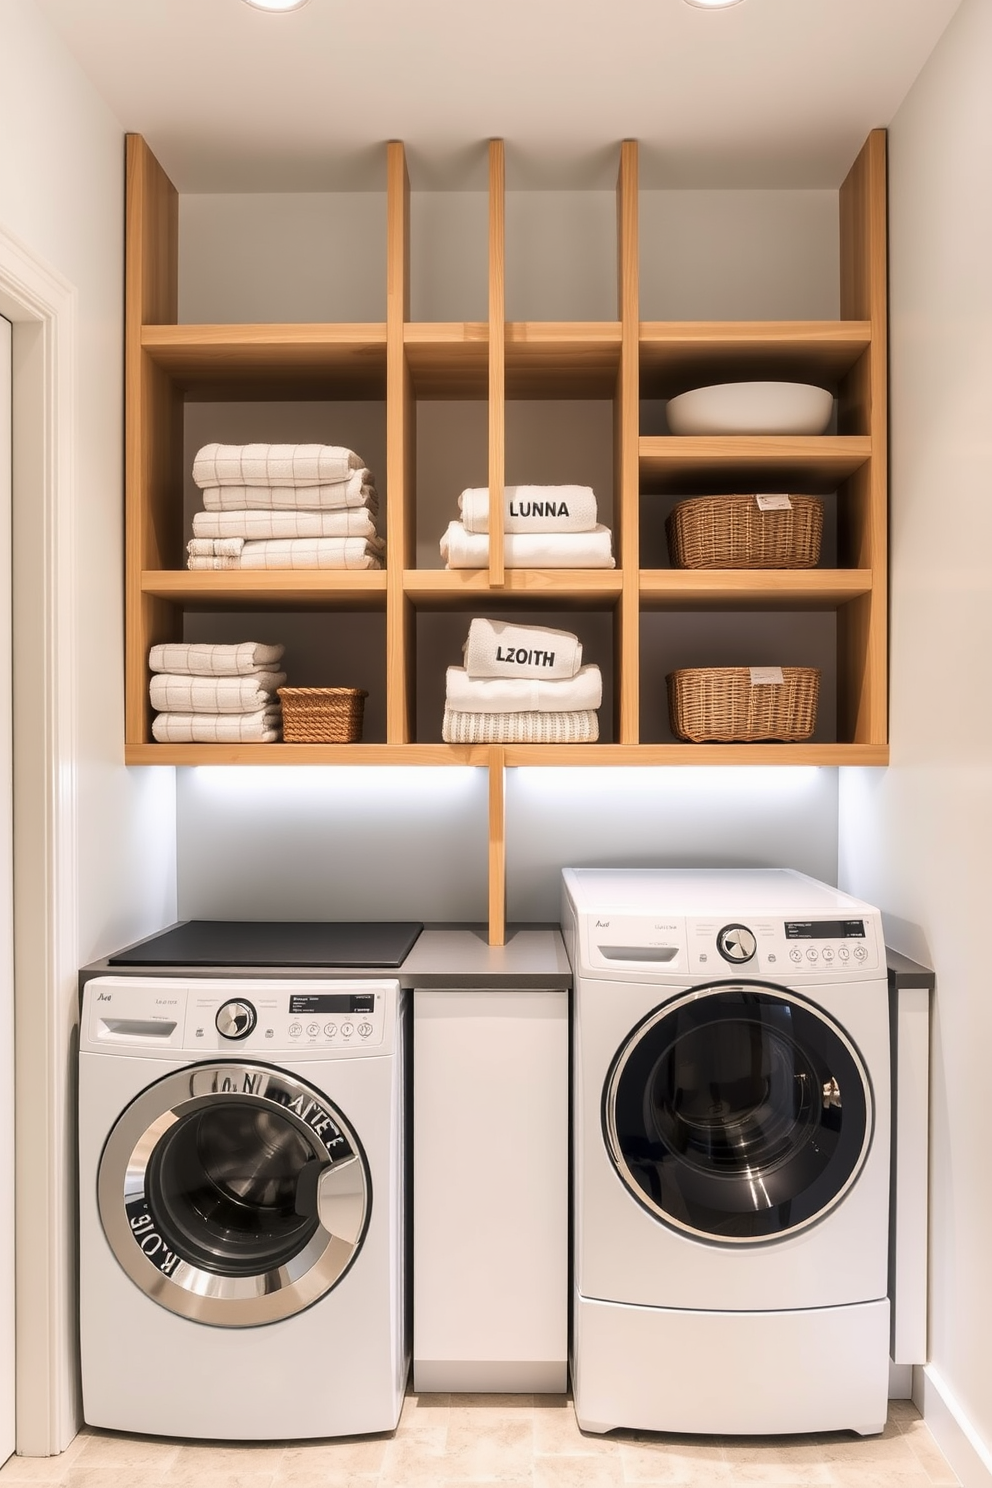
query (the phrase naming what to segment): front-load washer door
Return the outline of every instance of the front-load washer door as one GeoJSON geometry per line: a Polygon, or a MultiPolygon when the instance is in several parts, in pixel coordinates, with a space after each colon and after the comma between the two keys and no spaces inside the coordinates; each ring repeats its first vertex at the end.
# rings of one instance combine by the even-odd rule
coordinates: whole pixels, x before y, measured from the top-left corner
{"type": "Polygon", "coordinates": [[[98,1203],[104,1231],[115,1256],[132,1280],[158,1304],[192,1321],[219,1326],[256,1326],[286,1318],[313,1304],[339,1282],[359,1252],[371,1213],[371,1185],[366,1158],[344,1116],[318,1090],[285,1071],[259,1064],[224,1062],[195,1065],[149,1085],[123,1112],[106,1141],[98,1173],[98,1203]]]}
{"type": "Polygon", "coordinates": [[[859,1052],[840,1026],[815,1005],[784,989],[765,984],[724,982],[696,988],[655,1009],[629,1036],[612,1062],[604,1092],[602,1129],[615,1171],[636,1199],[661,1222],[696,1238],[721,1244],[769,1242],[812,1225],[839,1203],[857,1178],[870,1148],[874,1117],[870,1081],[859,1052]]]}

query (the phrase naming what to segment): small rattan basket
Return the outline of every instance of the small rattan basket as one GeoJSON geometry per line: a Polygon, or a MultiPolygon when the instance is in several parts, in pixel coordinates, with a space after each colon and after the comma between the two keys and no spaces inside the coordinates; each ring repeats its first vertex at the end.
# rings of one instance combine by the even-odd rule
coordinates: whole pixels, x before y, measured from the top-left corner
{"type": "Polygon", "coordinates": [[[667,676],[670,725],[675,736],[691,742],[746,742],[769,741],[795,742],[808,739],[814,732],[821,672],[815,667],[782,667],[782,683],[753,683],[751,667],[720,667],[676,670],[667,676]]]}
{"type": "Polygon", "coordinates": [[[363,713],[367,691],[351,688],[279,688],[278,693],[282,706],[283,741],[298,743],[350,743],[359,741],[362,735],[363,713]]]}
{"type": "Polygon", "coordinates": [[[666,531],[672,565],[681,569],[740,568],[811,568],[819,562],[823,522],[823,501],[814,496],[789,495],[790,508],[762,510],[754,494],[730,494],[691,498],[677,503],[666,522],[666,531]]]}

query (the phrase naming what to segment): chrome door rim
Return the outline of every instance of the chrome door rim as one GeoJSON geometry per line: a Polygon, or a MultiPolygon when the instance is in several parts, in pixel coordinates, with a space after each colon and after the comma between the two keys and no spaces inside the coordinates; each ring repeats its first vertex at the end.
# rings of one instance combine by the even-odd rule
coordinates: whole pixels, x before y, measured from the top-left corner
{"type": "Polygon", "coordinates": [[[735,981],[710,984],[690,990],[655,1009],[628,1035],[613,1061],[604,1087],[602,1117],[609,1157],[629,1194],[661,1222],[693,1239],[720,1246],[750,1246],[774,1244],[793,1237],[817,1223],[836,1208],[861,1175],[871,1146],[874,1128],[874,1102],[870,1078],[857,1048],[841,1026],[821,1008],[794,992],[763,982],[747,983],[735,981]],[[616,1121],[617,1089],[628,1062],[646,1035],[663,1020],[685,1005],[734,991],[747,993],[758,992],[786,1004],[795,1004],[820,1021],[843,1046],[851,1059],[862,1085],[866,1112],[865,1131],[852,1171],[828,1202],[802,1221],[773,1235],[763,1237],[723,1235],[718,1236],[680,1220],[654,1201],[638,1182],[628,1163],[622,1147],[616,1121]]]}
{"type": "Polygon", "coordinates": [[[148,1087],[122,1112],[106,1141],[98,1169],[97,1194],[100,1217],[108,1243],[125,1272],[156,1303],[189,1320],[214,1326],[247,1327],[278,1321],[308,1308],[341,1280],[358,1253],[368,1227],[372,1195],[367,1163],[356,1134],[335,1106],[321,1092],[286,1071],[261,1064],[214,1061],[174,1072],[148,1087]],[[192,1114],[231,1100],[277,1113],[301,1134],[317,1157],[324,1158],[335,1189],[319,1206],[316,1230],[291,1260],[251,1275],[227,1276],[179,1256],[158,1228],[145,1191],[150,1157],[169,1129],[192,1114]],[[335,1159],[335,1145],[347,1149],[347,1154],[335,1159]]]}

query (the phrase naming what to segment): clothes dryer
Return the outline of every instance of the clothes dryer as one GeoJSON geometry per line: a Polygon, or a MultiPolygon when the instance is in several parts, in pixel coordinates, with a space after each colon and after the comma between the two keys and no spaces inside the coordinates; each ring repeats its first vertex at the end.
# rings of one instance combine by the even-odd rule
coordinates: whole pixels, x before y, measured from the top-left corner
{"type": "Polygon", "coordinates": [[[800,874],[783,870],[564,870],[562,925],[574,976],[573,1098],[575,1233],[572,1372],[577,1417],[584,1430],[602,1432],[618,1426],[693,1433],[766,1434],[850,1429],[866,1435],[883,1429],[887,1408],[889,1311],[887,1295],[889,1144],[888,997],[880,916],[874,908],[800,874]]]}
{"type": "Polygon", "coordinates": [[[140,1433],[233,1439],[287,1439],[385,1431],[397,1425],[409,1364],[404,1298],[404,996],[396,979],[145,977],[94,976],[84,984],[79,1057],[80,1331],[84,1420],[95,1426],[140,1433]]]}

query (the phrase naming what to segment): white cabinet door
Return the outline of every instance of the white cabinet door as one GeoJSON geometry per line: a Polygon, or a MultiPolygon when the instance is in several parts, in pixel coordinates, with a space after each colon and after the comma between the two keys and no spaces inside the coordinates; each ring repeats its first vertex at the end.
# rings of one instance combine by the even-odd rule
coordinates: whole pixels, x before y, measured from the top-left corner
{"type": "Polygon", "coordinates": [[[566,1388],[568,1293],[568,994],[564,991],[417,991],[414,995],[414,1202],[413,1206],[414,1388],[421,1391],[561,1392],[566,1388]]]}

